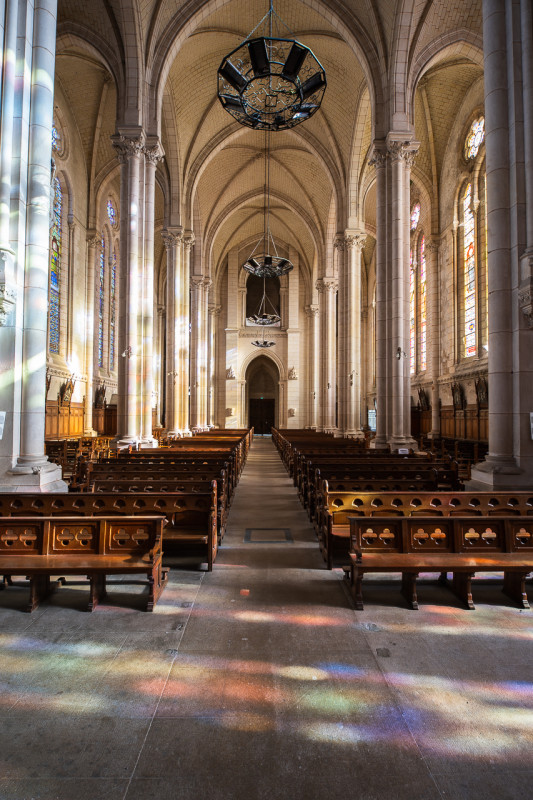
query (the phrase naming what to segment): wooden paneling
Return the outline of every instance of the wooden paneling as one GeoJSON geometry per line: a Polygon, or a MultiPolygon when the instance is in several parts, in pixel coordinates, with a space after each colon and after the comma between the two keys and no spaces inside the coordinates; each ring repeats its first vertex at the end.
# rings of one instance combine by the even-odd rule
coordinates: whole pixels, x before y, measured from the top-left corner
{"type": "Polygon", "coordinates": [[[45,439],[64,439],[82,437],[84,429],[84,407],[82,403],[72,403],[69,405],[59,405],[57,401],[47,401],[46,405],[45,426],[45,439]]]}

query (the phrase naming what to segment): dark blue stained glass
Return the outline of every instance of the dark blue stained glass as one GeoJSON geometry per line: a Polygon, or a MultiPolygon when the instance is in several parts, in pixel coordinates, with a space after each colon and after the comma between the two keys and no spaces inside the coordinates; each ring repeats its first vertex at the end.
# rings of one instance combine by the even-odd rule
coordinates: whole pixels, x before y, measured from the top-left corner
{"type": "Polygon", "coordinates": [[[62,192],[59,179],[55,178],[53,182],[54,193],[53,204],[53,215],[51,231],[50,250],[49,304],[49,352],[59,354],[60,334],[60,289],[61,267],[62,203],[62,192]]]}

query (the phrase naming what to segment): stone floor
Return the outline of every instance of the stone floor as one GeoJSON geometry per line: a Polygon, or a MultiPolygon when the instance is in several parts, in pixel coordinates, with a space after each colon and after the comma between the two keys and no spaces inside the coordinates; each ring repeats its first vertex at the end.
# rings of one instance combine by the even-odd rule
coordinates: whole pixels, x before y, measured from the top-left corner
{"type": "Polygon", "coordinates": [[[129,594],[116,593],[115,604],[99,608],[91,615],[82,611],[87,589],[65,586],[30,616],[22,612],[27,592],[13,588],[0,593],[1,688],[0,797],[5,800],[142,800],[319,800],[437,800],[517,800],[533,797],[533,649],[532,612],[512,608],[493,581],[476,586],[476,611],[463,610],[450,592],[430,583],[420,588],[421,609],[416,613],[403,607],[397,580],[368,583],[365,611],[355,613],[340,572],[325,570],[315,537],[270,439],[255,440],[231,509],[227,535],[212,573],[174,569],[154,614],[143,613],[129,594]]]}

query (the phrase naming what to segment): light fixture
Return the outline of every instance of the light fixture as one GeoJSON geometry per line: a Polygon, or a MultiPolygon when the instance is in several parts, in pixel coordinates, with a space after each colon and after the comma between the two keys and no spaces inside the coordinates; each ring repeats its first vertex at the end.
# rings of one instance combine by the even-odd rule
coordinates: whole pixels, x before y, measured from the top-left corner
{"type": "Polygon", "coordinates": [[[274,277],[280,277],[293,269],[293,265],[290,260],[279,255],[276,246],[270,227],[270,131],[265,131],[265,168],[264,185],[265,189],[264,198],[264,219],[263,232],[249,257],[243,265],[244,269],[251,274],[261,278],[274,277]]]}
{"type": "Polygon", "coordinates": [[[274,341],[266,341],[263,336],[263,340],[258,340],[252,341],[252,345],[259,348],[268,348],[276,345],[274,341]]]}
{"type": "Polygon", "coordinates": [[[309,119],[319,108],[327,85],[325,71],[311,50],[294,39],[280,36],[282,24],[292,38],[292,32],[276,13],[271,0],[268,12],[244,41],[234,50],[223,58],[218,71],[218,96],[222,105],[240,124],[259,130],[285,130],[309,119]],[[263,28],[264,35],[255,36],[263,28]]]}
{"type": "Polygon", "coordinates": [[[267,326],[276,324],[280,322],[280,317],[266,293],[266,278],[263,276],[263,291],[261,300],[256,314],[250,315],[246,320],[253,325],[267,326]],[[269,305],[273,313],[269,313],[268,307],[269,305]]]}

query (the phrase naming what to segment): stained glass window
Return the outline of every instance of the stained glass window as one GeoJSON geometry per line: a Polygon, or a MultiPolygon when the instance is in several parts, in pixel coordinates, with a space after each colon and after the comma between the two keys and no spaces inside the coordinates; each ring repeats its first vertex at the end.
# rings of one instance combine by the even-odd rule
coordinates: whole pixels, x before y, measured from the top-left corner
{"type": "Polygon", "coordinates": [[[410,227],[412,231],[416,230],[419,222],[421,208],[418,202],[414,204],[411,213],[411,218],[410,216],[411,222],[410,227]]]}
{"type": "Polygon", "coordinates": [[[51,231],[50,252],[49,308],[49,352],[59,354],[60,327],[60,294],[61,260],[62,214],[62,192],[59,179],[53,178],[53,214],[51,231]]]}
{"type": "Polygon", "coordinates": [[[414,374],[416,370],[416,277],[415,266],[413,256],[413,251],[411,248],[410,257],[410,375],[414,374]]]}
{"type": "Polygon", "coordinates": [[[420,370],[426,370],[427,366],[427,276],[425,250],[425,237],[422,236],[420,242],[420,256],[419,279],[420,313],[420,370]]]}
{"type": "Polygon", "coordinates": [[[116,279],[117,257],[116,250],[114,250],[111,268],[110,283],[110,345],[109,366],[110,370],[114,369],[115,363],[115,344],[116,322],[116,279]]]}
{"type": "Polygon", "coordinates": [[[482,117],[473,122],[470,129],[465,142],[465,159],[470,160],[477,156],[479,149],[484,140],[485,135],[484,128],[484,118],[482,117]]]}
{"type": "Polygon", "coordinates": [[[53,124],[52,131],[52,149],[55,153],[60,151],[61,137],[57,127],[53,124]]]}
{"type": "Polygon", "coordinates": [[[467,185],[463,198],[464,232],[463,256],[464,262],[464,325],[465,347],[465,357],[476,356],[476,288],[475,251],[475,236],[474,215],[472,209],[472,184],[467,185]]]}
{"type": "Polygon", "coordinates": [[[107,212],[109,220],[112,226],[116,226],[116,213],[115,208],[112,201],[109,199],[107,202],[107,212]]]}
{"type": "Polygon", "coordinates": [[[101,246],[99,270],[99,282],[98,305],[98,363],[99,367],[104,367],[104,305],[105,283],[105,262],[106,256],[105,239],[102,233],[101,242],[101,246]]]}

